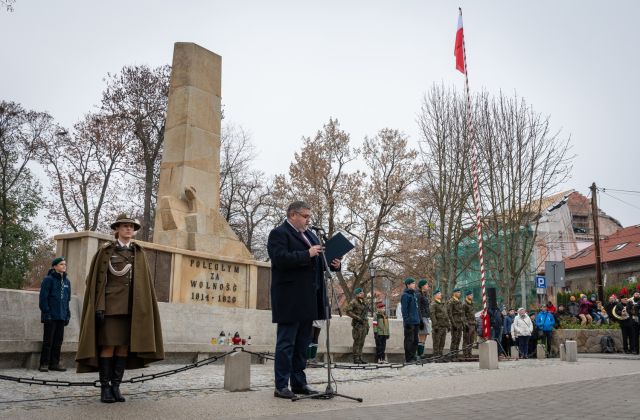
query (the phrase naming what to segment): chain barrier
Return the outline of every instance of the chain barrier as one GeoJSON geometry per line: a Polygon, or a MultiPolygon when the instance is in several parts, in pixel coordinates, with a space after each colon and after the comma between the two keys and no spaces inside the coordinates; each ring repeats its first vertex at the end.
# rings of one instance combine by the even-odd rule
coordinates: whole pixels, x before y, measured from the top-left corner
{"type": "MultiPolygon", "coordinates": [[[[232,350],[220,355],[210,357],[206,359],[174,369],[169,370],[156,373],[137,376],[124,380],[120,383],[140,383],[172,375],[213,363],[220,359],[225,357],[230,354],[237,352],[242,347],[234,347],[232,350]]],[[[60,387],[87,386],[100,387],[99,380],[91,381],[65,381],[40,379],[33,377],[14,377],[6,375],[0,375],[0,380],[11,381],[24,384],[33,385],[39,385],[60,387]]]]}
{"type": "MultiPolygon", "coordinates": [[[[122,381],[122,383],[141,383],[176,374],[213,363],[233,353],[239,352],[243,352],[268,360],[275,360],[275,355],[269,352],[253,352],[241,346],[237,346],[227,352],[220,355],[210,357],[178,368],[156,373],[137,376],[122,381]]],[[[471,344],[458,350],[454,350],[442,355],[433,356],[426,358],[421,358],[413,362],[374,364],[357,364],[331,363],[332,369],[358,370],[399,369],[409,366],[414,366],[427,364],[450,359],[452,355],[456,356],[461,352],[473,348],[476,344],[480,344],[489,340],[482,339],[475,343],[471,344]]],[[[39,385],[61,387],[86,386],[100,387],[99,380],[89,381],[67,381],[40,379],[33,377],[16,377],[5,375],[0,375],[0,380],[10,381],[30,385],[39,385]]],[[[307,367],[324,368],[328,367],[327,363],[308,362],[307,367]]]]}

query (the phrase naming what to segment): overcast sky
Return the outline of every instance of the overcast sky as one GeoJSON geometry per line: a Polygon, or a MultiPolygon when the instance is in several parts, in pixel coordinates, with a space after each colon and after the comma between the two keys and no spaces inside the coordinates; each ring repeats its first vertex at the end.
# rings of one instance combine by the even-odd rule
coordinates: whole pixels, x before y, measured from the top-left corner
{"type": "MultiPolygon", "coordinates": [[[[195,42],[223,57],[222,91],[226,118],[250,131],[258,153],[257,167],[271,174],[286,172],[303,136],[312,136],[331,117],[336,117],[355,143],[387,126],[404,131],[415,145],[419,136],[416,120],[424,94],[434,82],[464,88],[463,75],[455,70],[453,50],[459,4],[463,9],[471,91],[517,93],[542,114],[550,116],[553,127],[572,140],[575,159],[572,179],[565,185],[587,195],[590,183],[613,189],[640,191],[638,131],[640,89],[637,78],[640,61],[639,1],[459,1],[275,1],[120,0],[102,1],[78,0],[17,0],[14,13],[0,12],[1,63],[0,68],[0,99],[20,102],[25,108],[50,112],[59,123],[70,126],[98,104],[107,72],[116,73],[125,65],[144,64],[155,66],[172,63],[173,42],[195,42]]],[[[626,203],[600,193],[600,207],[625,225],[640,224],[640,194],[609,192],[626,203]]]]}

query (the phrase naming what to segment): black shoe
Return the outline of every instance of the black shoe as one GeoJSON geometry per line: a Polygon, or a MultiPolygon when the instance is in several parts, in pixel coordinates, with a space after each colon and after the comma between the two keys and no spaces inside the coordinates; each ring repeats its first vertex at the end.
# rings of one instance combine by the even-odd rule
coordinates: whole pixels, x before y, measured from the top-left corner
{"type": "Polygon", "coordinates": [[[292,386],[292,392],[295,394],[310,395],[314,395],[319,394],[319,392],[311,388],[307,385],[305,385],[301,388],[293,388],[292,386]]]}
{"type": "Polygon", "coordinates": [[[47,366],[45,365],[41,365],[38,370],[41,372],[48,372],[49,370],[47,366]]]}
{"type": "Polygon", "coordinates": [[[49,366],[49,368],[48,369],[52,371],[65,372],[67,369],[58,365],[54,365],[56,366],[49,366]]]}
{"type": "Polygon", "coordinates": [[[276,389],[274,392],[274,397],[280,398],[291,399],[295,398],[295,394],[289,389],[287,388],[284,388],[280,389],[276,389]]]}

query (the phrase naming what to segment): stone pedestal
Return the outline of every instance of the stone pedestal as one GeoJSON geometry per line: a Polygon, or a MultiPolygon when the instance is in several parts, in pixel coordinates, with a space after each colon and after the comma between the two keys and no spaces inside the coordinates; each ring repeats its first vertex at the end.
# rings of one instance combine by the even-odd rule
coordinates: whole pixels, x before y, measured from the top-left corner
{"type": "Polygon", "coordinates": [[[517,360],[519,359],[519,350],[517,346],[511,346],[511,358],[517,360]]]}
{"type": "Polygon", "coordinates": [[[249,353],[241,352],[236,352],[225,356],[224,389],[228,391],[246,391],[250,390],[250,372],[251,356],[249,353]]]}
{"type": "Polygon", "coordinates": [[[567,340],[565,343],[565,357],[567,362],[577,362],[577,342],[575,341],[567,340]]]}
{"type": "Polygon", "coordinates": [[[538,344],[537,347],[536,356],[537,354],[537,359],[545,359],[546,357],[546,349],[544,345],[542,344],[538,344]]]}
{"type": "Polygon", "coordinates": [[[479,365],[480,369],[498,369],[498,359],[497,344],[494,340],[490,340],[479,344],[479,365]]]}

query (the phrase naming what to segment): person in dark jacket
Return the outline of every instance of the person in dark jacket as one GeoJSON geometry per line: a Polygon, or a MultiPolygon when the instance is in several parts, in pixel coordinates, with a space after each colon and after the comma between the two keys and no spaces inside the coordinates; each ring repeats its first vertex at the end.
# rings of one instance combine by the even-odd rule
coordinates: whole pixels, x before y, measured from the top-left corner
{"type": "Polygon", "coordinates": [[[630,340],[631,340],[630,351],[635,354],[640,354],[640,345],[639,347],[640,341],[640,291],[636,290],[632,298],[628,300],[627,307],[627,311],[632,321],[631,324],[632,324],[630,340]]]}
{"type": "Polygon", "coordinates": [[[405,358],[406,362],[412,362],[417,361],[416,353],[418,346],[418,331],[422,323],[418,306],[418,298],[416,294],[416,284],[413,278],[404,279],[405,289],[401,298],[401,306],[404,331],[404,344],[405,358]]]}
{"type": "MultiPolygon", "coordinates": [[[[323,283],[323,263],[321,257],[322,248],[316,235],[307,229],[311,216],[310,206],[303,201],[295,201],[288,206],[286,220],[279,226],[271,231],[268,238],[267,249],[272,265],[271,299],[272,307],[272,322],[277,323],[277,333],[274,368],[275,380],[274,397],[292,399],[296,393],[310,395],[318,393],[308,387],[304,370],[306,366],[306,352],[311,339],[312,324],[314,320],[326,319],[325,307],[327,299],[323,283]]],[[[339,270],[341,263],[339,258],[329,262],[332,270],[339,270]]]]}
{"type": "Polygon", "coordinates": [[[421,357],[424,353],[425,345],[427,337],[431,332],[430,310],[429,307],[430,304],[429,299],[429,285],[426,279],[421,279],[418,283],[418,299],[421,321],[422,319],[422,326],[418,332],[418,356],[421,357]]]}
{"type": "Polygon", "coordinates": [[[70,311],[69,304],[71,293],[71,286],[66,273],[67,266],[64,257],[57,257],[52,262],[52,267],[41,283],[39,298],[39,306],[41,313],[41,321],[44,325],[43,342],[40,359],[39,370],[44,373],[49,370],[58,371],[67,371],[60,363],[60,353],[64,335],[64,327],[68,325],[70,318],[70,311]]]}
{"type": "Polygon", "coordinates": [[[613,307],[612,311],[613,319],[619,323],[621,331],[622,338],[623,352],[629,355],[632,351],[631,343],[632,325],[632,319],[628,311],[628,301],[626,295],[620,295],[620,301],[613,307]]]}
{"type": "Polygon", "coordinates": [[[570,300],[566,307],[567,312],[573,317],[578,320],[580,320],[579,314],[580,312],[580,308],[575,296],[570,296],[570,300]]]}
{"type": "Polygon", "coordinates": [[[514,319],[516,315],[514,309],[509,309],[508,313],[504,318],[503,325],[502,346],[508,356],[511,356],[511,347],[516,344],[511,334],[511,327],[514,319]]]}

